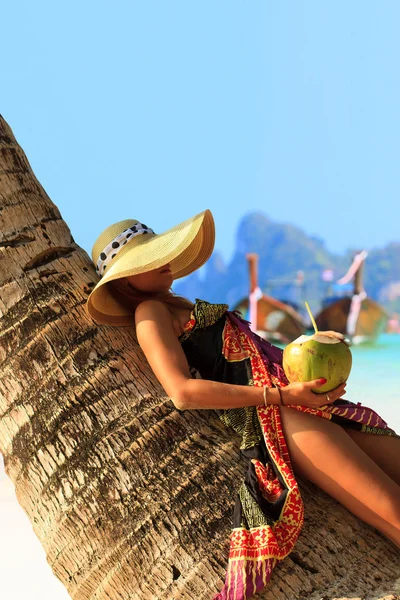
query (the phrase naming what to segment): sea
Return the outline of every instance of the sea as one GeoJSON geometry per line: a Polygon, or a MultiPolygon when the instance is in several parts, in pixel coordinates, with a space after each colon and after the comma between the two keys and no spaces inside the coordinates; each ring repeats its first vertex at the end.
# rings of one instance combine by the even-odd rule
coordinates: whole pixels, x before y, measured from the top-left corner
{"type": "Polygon", "coordinates": [[[387,423],[394,430],[400,435],[400,334],[382,333],[373,344],[367,345],[351,346],[353,362],[351,371],[346,388],[346,399],[355,402],[360,402],[364,405],[374,409],[387,423]]]}

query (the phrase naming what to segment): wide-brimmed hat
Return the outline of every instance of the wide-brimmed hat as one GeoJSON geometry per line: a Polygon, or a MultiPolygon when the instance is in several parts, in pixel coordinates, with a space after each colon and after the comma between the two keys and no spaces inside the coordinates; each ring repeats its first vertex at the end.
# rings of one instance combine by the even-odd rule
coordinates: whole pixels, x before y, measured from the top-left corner
{"type": "Polygon", "coordinates": [[[110,282],[123,277],[140,274],[170,264],[173,278],[178,279],[191,273],[203,265],[211,255],[215,240],[214,220],[210,211],[206,210],[160,234],[154,233],[152,229],[141,222],[133,219],[117,222],[104,230],[93,245],[92,258],[101,279],[89,295],[86,306],[89,315],[97,322],[110,325],[134,325],[134,314],[110,292],[110,282]]]}

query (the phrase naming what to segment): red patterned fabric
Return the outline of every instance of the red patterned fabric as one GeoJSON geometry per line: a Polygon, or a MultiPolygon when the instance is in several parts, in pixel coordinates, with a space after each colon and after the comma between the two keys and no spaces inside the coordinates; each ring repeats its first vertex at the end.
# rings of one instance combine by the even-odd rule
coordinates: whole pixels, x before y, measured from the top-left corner
{"type": "MultiPolygon", "coordinates": [[[[292,550],[301,530],[304,519],[304,509],[299,489],[294,476],[282,428],[279,408],[276,404],[265,407],[257,407],[258,416],[267,450],[273,463],[263,464],[259,459],[252,459],[259,488],[264,498],[270,503],[274,503],[282,494],[285,488],[280,483],[275,473],[277,468],[286,485],[287,493],[284,505],[279,518],[274,524],[248,529],[244,527],[234,529],[231,535],[228,570],[224,587],[220,593],[215,596],[213,600],[242,600],[249,597],[264,587],[268,582],[276,562],[286,557],[292,550]]],[[[224,329],[222,351],[227,361],[232,362],[249,358],[253,377],[253,385],[273,387],[270,373],[252,339],[227,320],[224,329]]],[[[276,384],[285,385],[275,379],[276,384]]]]}
{"type": "MultiPolygon", "coordinates": [[[[235,507],[230,544],[228,567],[224,587],[212,600],[246,600],[259,591],[268,583],[274,566],[291,552],[301,531],[304,519],[304,508],[298,485],[294,475],[282,427],[279,405],[272,405],[218,411],[222,420],[242,435],[241,453],[248,458],[248,470],[239,491],[235,507]]],[[[282,387],[288,384],[280,362],[275,362],[281,355],[281,350],[269,346],[249,329],[248,325],[236,315],[227,311],[227,306],[211,304],[198,300],[181,342],[191,367],[196,368],[202,377],[239,385],[276,386],[282,387]]],[[[374,411],[366,407],[344,401],[315,409],[294,405],[289,407],[334,421],[340,425],[380,434],[396,435],[374,411]]]]}

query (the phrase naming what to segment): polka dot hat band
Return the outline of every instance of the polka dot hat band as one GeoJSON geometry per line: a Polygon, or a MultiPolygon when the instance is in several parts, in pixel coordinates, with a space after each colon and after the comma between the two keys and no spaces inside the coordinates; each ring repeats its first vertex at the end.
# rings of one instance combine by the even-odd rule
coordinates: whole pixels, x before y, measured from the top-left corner
{"type": "Polygon", "coordinates": [[[121,304],[112,292],[112,281],[125,277],[142,273],[170,264],[174,280],[187,275],[203,265],[211,255],[215,240],[215,230],[213,217],[208,209],[160,234],[156,234],[152,229],[140,221],[133,219],[124,220],[111,225],[102,232],[93,245],[92,256],[96,271],[101,278],[88,297],[86,309],[91,318],[101,324],[120,326],[134,325],[134,311],[121,304]]]}
{"type": "Polygon", "coordinates": [[[142,234],[154,233],[154,231],[143,224],[137,222],[137,224],[124,230],[123,232],[116,236],[112,242],[107,245],[100,254],[97,262],[96,269],[97,273],[101,276],[103,275],[107,267],[110,263],[117,255],[124,245],[126,245],[130,237],[142,234]]]}

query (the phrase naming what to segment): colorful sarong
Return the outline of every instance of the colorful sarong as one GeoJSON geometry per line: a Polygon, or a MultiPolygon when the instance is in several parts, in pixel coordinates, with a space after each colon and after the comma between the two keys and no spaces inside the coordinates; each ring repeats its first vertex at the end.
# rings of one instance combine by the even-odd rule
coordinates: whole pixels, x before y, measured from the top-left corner
{"type": "MultiPolygon", "coordinates": [[[[248,461],[248,470],[239,489],[234,510],[227,574],[223,589],[212,600],[245,600],[260,590],[268,583],[274,566],[291,552],[300,533],[304,518],[304,508],[298,485],[294,475],[282,427],[279,404],[266,406],[237,408],[218,412],[224,424],[233,428],[242,438],[241,451],[248,461]]],[[[288,384],[282,365],[282,351],[252,332],[247,322],[242,319],[239,314],[231,312],[226,304],[212,304],[198,299],[180,340],[193,374],[207,379],[240,385],[282,387],[288,384]]],[[[334,421],[342,426],[380,435],[397,435],[376,412],[364,406],[344,400],[316,409],[294,405],[290,408],[334,421]]]]}

